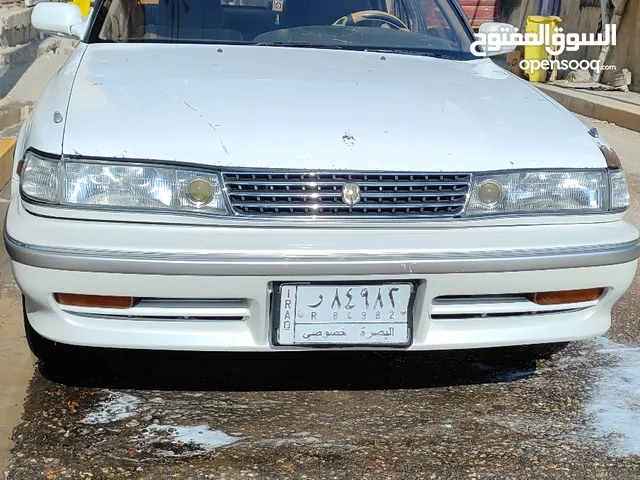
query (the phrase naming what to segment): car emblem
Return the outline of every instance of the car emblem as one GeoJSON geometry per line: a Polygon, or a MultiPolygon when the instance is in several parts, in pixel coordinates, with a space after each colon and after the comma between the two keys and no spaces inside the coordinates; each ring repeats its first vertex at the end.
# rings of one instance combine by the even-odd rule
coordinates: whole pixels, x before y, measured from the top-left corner
{"type": "Polygon", "coordinates": [[[357,204],[361,200],[360,189],[359,185],[355,183],[348,183],[343,185],[342,190],[342,201],[346,204],[350,206],[357,204]]]}

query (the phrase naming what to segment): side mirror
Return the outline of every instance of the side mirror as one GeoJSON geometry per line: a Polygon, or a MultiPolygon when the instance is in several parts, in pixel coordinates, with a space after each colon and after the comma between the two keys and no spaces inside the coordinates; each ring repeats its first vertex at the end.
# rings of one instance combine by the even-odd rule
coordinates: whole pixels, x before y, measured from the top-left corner
{"type": "Polygon", "coordinates": [[[518,45],[511,43],[503,43],[509,41],[509,37],[517,31],[516,27],[510,24],[497,22],[489,22],[481,24],[477,36],[479,40],[478,44],[482,46],[486,56],[493,56],[502,55],[514,51],[518,45]]]}
{"type": "Polygon", "coordinates": [[[43,32],[47,34],[82,39],[84,35],[86,27],[86,22],[82,15],[78,6],[74,4],[53,2],[37,3],[33,9],[31,19],[31,23],[36,30],[43,32]]]}

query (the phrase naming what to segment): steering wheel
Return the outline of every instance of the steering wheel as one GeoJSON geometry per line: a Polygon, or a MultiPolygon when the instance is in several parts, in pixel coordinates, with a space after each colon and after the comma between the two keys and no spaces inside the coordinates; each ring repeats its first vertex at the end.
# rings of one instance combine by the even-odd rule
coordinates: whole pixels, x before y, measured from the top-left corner
{"type": "Polygon", "coordinates": [[[355,12],[340,18],[333,23],[334,26],[356,26],[361,23],[368,21],[376,21],[398,30],[409,31],[409,28],[400,19],[389,13],[378,10],[365,10],[363,11],[355,12]]]}

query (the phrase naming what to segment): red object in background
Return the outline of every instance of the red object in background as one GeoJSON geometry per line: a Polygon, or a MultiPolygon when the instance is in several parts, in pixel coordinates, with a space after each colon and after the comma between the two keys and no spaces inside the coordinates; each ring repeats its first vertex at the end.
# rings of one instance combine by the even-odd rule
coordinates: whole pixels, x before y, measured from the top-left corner
{"type": "Polygon", "coordinates": [[[499,21],[499,0],[459,0],[460,4],[467,15],[473,28],[476,29],[482,24],[488,22],[499,21]]]}

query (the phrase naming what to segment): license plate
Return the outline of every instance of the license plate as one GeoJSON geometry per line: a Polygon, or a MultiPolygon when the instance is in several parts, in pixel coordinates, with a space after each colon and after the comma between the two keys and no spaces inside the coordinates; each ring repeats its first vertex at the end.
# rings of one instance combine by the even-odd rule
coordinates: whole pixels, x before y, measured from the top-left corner
{"type": "Polygon", "coordinates": [[[277,343],[283,345],[410,345],[413,284],[408,283],[391,283],[387,284],[312,285],[304,284],[281,284],[279,296],[276,301],[279,306],[279,313],[276,334],[277,343]]]}

